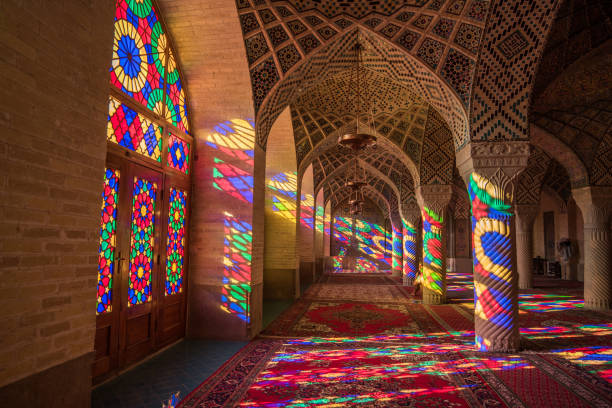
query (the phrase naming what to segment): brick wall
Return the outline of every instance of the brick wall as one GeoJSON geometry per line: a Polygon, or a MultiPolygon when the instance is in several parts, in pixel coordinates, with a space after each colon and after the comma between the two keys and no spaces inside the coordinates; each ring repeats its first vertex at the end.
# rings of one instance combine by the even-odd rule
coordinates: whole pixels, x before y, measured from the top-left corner
{"type": "MultiPolygon", "coordinates": [[[[0,3],[0,46],[2,50],[0,69],[3,85],[0,89],[0,124],[2,131],[0,142],[0,314],[0,386],[84,356],[92,357],[95,323],[95,309],[102,177],[105,166],[107,101],[109,91],[108,70],[112,50],[113,0],[84,2],[41,2],[5,0],[0,3]]],[[[56,385],[55,393],[69,392],[61,385],[71,385],[72,376],[91,376],[90,367],[86,363],[84,372],[70,372],[56,385]]],[[[90,395],[88,388],[80,391],[82,395],[90,395]]]]}
{"type": "MultiPolygon", "coordinates": [[[[274,190],[266,186],[265,209],[265,238],[264,261],[264,299],[290,299],[294,297],[296,262],[296,225],[295,212],[296,200],[274,190]],[[275,210],[272,199],[283,200],[282,206],[288,210],[275,210]]],[[[290,112],[288,107],[275,121],[268,138],[266,153],[266,183],[290,191],[297,192],[297,181],[295,173],[297,169],[293,131],[290,112]],[[288,181],[279,186],[279,175],[286,177],[288,181]]]]}
{"type": "MultiPolygon", "coordinates": [[[[263,259],[263,217],[253,217],[254,213],[263,214],[263,189],[265,170],[265,153],[254,146],[254,133],[248,149],[254,149],[255,165],[232,154],[225,154],[205,143],[219,124],[227,121],[253,119],[254,115],[250,79],[245,50],[235,2],[224,0],[161,0],[159,5],[177,49],[186,83],[191,111],[191,122],[195,139],[195,153],[197,157],[193,164],[193,195],[191,203],[188,328],[188,337],[205,337],[246,338],[257,328],[261,306],[251,308],[252,324],[222,309],[221,293],[227,273],[224,264],[224,223],[229,217],[252,226],[253,239],[251,264],[247,266],[253,291],[250,295],[254,303],[260,302],[263,259]],[[256,193],[252,203],[233,198],[228,192],[213,188],[214,179],[213,170],[218,164],[214,161],[220,159],[226,164],[246,172],[254,177],[256,193]]],[[[233,141],[246,139],[236,136],[233,141]]]]}

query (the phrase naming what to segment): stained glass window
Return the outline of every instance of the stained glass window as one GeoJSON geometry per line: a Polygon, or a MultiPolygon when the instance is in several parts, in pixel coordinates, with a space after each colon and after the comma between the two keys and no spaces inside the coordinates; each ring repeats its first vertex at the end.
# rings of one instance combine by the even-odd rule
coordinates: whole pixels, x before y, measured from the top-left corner
{"type": "Polygon", "coordinates": [[[133,194],[130,249],[130,263],[128,297],[128,306],[145,303],[151,300],[151,288],[153,264],[153,258],[155,211],[157,184],[146,179],[135,177],[133,194]]]}
{"type": "Polygon", "coordinates": [[[168,71],[167,80],[168,84],[167,89],[167,95],[169,96],[169,100],[167,100],[167,117],[173,124],[183,131],[188,132],[189,130],[188,125],[186,104],[185,101],[185,93],[173,53],[170,50],[168,60],[168,71]]]}
{"type": "Polygon", "coordinates": [[[169,166],[186,174],[189,174],[189,149],[190,147],[188,143],[171,134],[170,133],[169,139],[168,152],[167,163],[169,166]]]}
{"type": "Polygon", "coordinates": [[[165,73],[166,57],[165,50],[167,46],[166,37],[151,0],[117,0],[113,54],[110,71],[111,83],[119,89],[156,113],[161,115],[163,111],[164,77],[165,73]]]}
{"type": "Polygon", "coordinates": [[[111,97],[109,100],[109,112],[107,128],[107,139],[129,149],[149,157],[157,161],[161,161],[162,137],[162,128],[115,99],[111,97]]]}
{"type": "Polygon", "coordinates": [[[174,188],[170,188],[168,226],[167,249],[166,282],[165,294],[170,295],[182,292],[184,257],[185,233],[185,214],[187,193],[174,188]]]}
{"type": "Polygon", "coordinates": [[[102,195],[100,239],[99,252],[98,282],[97,299],[97,314],[102,314],[107,312],[111,312],[112,290],[112,283],[114,267],[116,240],[116,220],[118,189],[120,174],[119,170],[115,170],[107,168],[105,171],[104,182],[104,187],[102,195]]]}

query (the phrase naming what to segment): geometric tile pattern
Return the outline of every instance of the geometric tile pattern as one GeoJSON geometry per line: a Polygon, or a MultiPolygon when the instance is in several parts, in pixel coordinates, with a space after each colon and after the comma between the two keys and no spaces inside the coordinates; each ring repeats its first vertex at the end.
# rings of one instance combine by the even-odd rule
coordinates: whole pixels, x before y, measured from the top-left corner
{"type": "Polygon", "coordinates": [[[365,50],[363,57],[364,65],[386,76],[396,84],[401,83],[415,94],[421,95],[424,100],[439,110],[453,132],[455,144],[460,145],[464,143],[467,136],[467,119],[463,104],[455,92],[443,81],[422,65],[407,57],[406,53],[381,41],[376,37],[360,29],[359,31],[349,31],[336,41],[311,56],[289,72],[271,92],[258,114],[256,120],[258,143],[264,149],[270,128],[276,118],[288,104],[293,105],[303,90],[311,89],[326,79],[349,69],[354,59],[353,45],[358,41],[364,46],[365,50]]]}
{"type": "MultiPolygon", "coordinates": [[[[528,113],[533,80],[539,57],[544,49],[546,37],[553,22],[554,13],[560,0],[541,0],[536,2],[529,0],[509,0],[507,1],[493,2],[480,48],[479,66],[473,84],[473,90],[471,99],[470,128],[472,140],[526,140],[529,136],[528,113]]],[[[487,14],[482,10],[486,1],[472,1],[468,10],[468,18],[481,22],[487,14]]]]}
{"type": "Polygon", "coordinates": [[[548,169],[551,160],[550,156],[538,147],[532,146],[532,150],[528,160],[527,166],[519,176],[516,187],[516,197],[515,199],[517,204],[538,204],[540,200],[540,194],[543,181],[548,169]]]}
{"type": "Polygon", "coordinates": [[[608,0],[589,0],[586,8],[584,0],[564,0],[561,5],[556,15],[554,23],[550,31],[537,73],[534,89],[534,97],[540,95],[553,81],[560,74],[579,58],[601,45],[612,37],[612,8],[608,0]]]}
{"type": "Polygon", "coordinates": [[[612,161],[610,161],[610,135],[612,131],[612,100],[601,100],[587,106],[576,106],[569,110],[553,110],[544,114],[532,112],[531,119],[536,125],[546,130],[567,145],[579,158],[587,169],[589,178],[587,184],[596,185],[612,185],[612,161]]]}
{"type": "MultiPolygon", "coordinates": [[[[409,87],[441,112],[456,138],[456,145],[462,145],[467,141],[466,110],[469,98],[454,99],[454,94],[461,95],[462,91],[453,87],[458,84],[468,91],[471,86],[460,81],[451,83],[441,79],[440,71],[452,44],[467,44],[465,38],[458,39],[458,26],[468,19],[472,27],[484,29],[484,16],[488,11],[489,1],[472,0],[466,7],[466,1],[452,0],[355,0],[349,1],[315,0],[237,0],[238,13],[245,38],[260,34],[267,38],[267,43],[273,46],[262,55],[264,49],[259,42],[244,43],[247,48],[251,45],[258,49],[248,51],[250,71],[260,69],[261,60],[278,64],[275,70],[279,78],[273,84],[267,77],[264,84],[252,83],[255,103],[258,143],[265,149],[267,135],[273,122],[286,106],[292,104],[300,89],[307,89],[320,80],[348,68],[348,61],[342,57],[356,40],[356,29],[374,45],[367,64],[409,87]],[[393,47],[377,38],[381,35],[397,45],[393,47]],[[436,74],[423,67],[421,63],[435,68],[436,74]],[[286,48],[291,42],[295,48],[286,48]],[[420,46],[427,39],[426,47],[420,46]]],[[[469,45],[461,49],[470,59],[476,60],[480,36],[469,35],[469,45]]],[[[260,78],[252,73],[252,82],[256,82],[260,78]]],[[[473,75],[465,75],[469,82],[473,75]]]]}
{"type": "Polygon", "coordinates": [[[455,152],[452,141],[452,136],[448,128],[439,114],[434,109],[430,109],[428,113],[419,172],[420,179],[418,184],[437,184],[448,185],[453,184],[453,176],[455,165],[455,152]]]}

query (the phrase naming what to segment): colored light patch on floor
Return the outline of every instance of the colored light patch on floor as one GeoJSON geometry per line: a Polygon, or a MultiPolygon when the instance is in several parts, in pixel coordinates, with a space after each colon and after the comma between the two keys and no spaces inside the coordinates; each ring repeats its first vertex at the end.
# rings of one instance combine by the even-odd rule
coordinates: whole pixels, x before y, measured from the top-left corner
{"type": "Polygon", "coordinates": [[[577,309],[580,309],[584,307],[584,301],[573,296],[565,295],[541,294],[519,294],[519,308],[522,313],[526,311],[539,313],[548,312],[554,312],[577,309]]]}
{"type": "Polygon", "coordinates": [[[612,347],[596,346],[590,347],[582,347],[552,350],[552,353],[573,363],[586,368],[586,370],[599,376],[610,383],[612,383],[612,347]]]}

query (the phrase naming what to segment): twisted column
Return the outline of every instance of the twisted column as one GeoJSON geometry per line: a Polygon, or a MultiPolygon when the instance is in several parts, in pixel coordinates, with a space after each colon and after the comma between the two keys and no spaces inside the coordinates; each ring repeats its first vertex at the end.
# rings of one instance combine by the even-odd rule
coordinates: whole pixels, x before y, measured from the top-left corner
{"type": "Polygon", "coordinates": [[[407,216],[407,219],[402,219],[403,227],[403,285],[412,286],[416,278],[418,269],[417,242],[417,231],[416,227],[418,224],[417,217],[419,217],[418,212],[415,215],[407,216]]]}
{"type": "Polygon", "coordinates": [[[528,289],[533,287],[533,229],[534,221],[539,210],[539,205],[534,205],[523,204],[515,206],[516,224],[516,245],[517,267],[519,279],[518,284],[520,289],[528,289]]]}
{"type": "Polygon", "coordinates": [[[400,220],[396,223],[392,224],[393,239],[392,262],[392,276],[402,276],[403,262],[403,239],[402,226],[400,220]]]}
{"type": "Polygon", "coordinates": [[[607,189],[592,187],[586,187],[572,192],[576,201],[582,212],[584,221],[584,288],[585,308],[593,310],[609,310],[612,304],[611,287],[612,262],[611,247],[612,239],[609,225],[612,199],[612,189],[607,189]]]}
{"type": "Polygon", "coordinates": [[[422,283],[424,304],[442,304],[446,302],[446,230],[444,220],[444,215],[452,195],[452,187],[444,185],[423,185],[418,188],[417,195],[421,209],[423,228],[423,270],[422,283]]]}
{"type": "Polygon", "coordinates": [[[457,153],[458,167],[466,182],[472,209],[472,235],[473,243],[475,319],[475,341],[477,349],[483,351],[512,352],[519,349],[520,343],[518,320],[518,279],[516,267],[516,231],[513,205],[515,184],[517,176],[527,165],[530,149],[528,142],[519,141],[507,142],[472,142],[457,153]]]}

